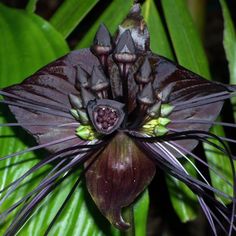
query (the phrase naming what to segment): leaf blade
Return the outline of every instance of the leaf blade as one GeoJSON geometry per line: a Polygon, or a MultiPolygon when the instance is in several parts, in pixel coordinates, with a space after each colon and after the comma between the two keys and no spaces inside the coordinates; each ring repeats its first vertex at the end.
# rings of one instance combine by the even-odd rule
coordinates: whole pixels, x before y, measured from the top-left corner
{"type": "Polygon", "coordinates": [[[86,34],[80,41],[77,45],[76,47],[77,49],[90,47],[91,44],[93,40],[95,34],[100,24],[103,23],[105,24],[111,33],[111,34],[115,33],[116,30],[118,25],[123,21],[127,14],[133,1],[131,0],[114,0],[101,15],[90,28],[86,34]]]}
{"type": "Polygon", "coordinates": [[[63,2],[63,3],[52,17],[49,22],[61,33],[64,38],[67,38],[68,36],[76,27],[83,19],[88,13],[97,3],[100,0],[89,0],[85,1],[81,0],[67,0],[63,2]]]}

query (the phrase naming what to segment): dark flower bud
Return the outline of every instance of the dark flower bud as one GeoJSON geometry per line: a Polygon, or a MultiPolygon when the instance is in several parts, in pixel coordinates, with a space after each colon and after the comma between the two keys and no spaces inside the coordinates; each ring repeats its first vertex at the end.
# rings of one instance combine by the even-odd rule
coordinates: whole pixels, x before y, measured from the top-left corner
{"type": "Polygon", "coordinates": [[[69,100],[73,108],[78,109],[79,109],[83,108],[82,101],[80,97],[76,95],[72,94],[69,94],[69,100]]]}
{"type": "Polygon", "coordinates": [[[161,110],[161,101],[159,101],[156,103],[147,110],[148,115],[153,118],[158,118],[160,116],[161,110]]]}
{"type": "Polygon", "coordinates": [[[77,81],[77,82],[75,86],[78,89],[80,89],[80,87],[88,88],[89,87],[88,78],[88,73],[85,71],[78,65],[76,68],[77,72],[77,77],[76,75],[77,81]]]}
{"type": "Polygon", "coordinates": [[[152,84],[150,83],[152,82],[148,83],[138,95],[137,98],[138,100],[141,104],[150,105],[154,104],[155,100],[155,95],[152,84]]]}
{"type": "Polygon", "coordinates": [[[136,75],[136,82],[140,84],[146,84],[151,81],[151,76],[150,76],[152,71],[150,63],[147,57],[146,57],[143,63],[138,71],[138,73],[136,75]]]}
{"type": "Polygon", "coordinates": [[[81,96],[83,104],[83,107],[86,108],[89,101],[96,99],[96,98],[91,92],[86,89],[82,87],[81,88],[81,96]]]}
{"type": "Polygon", "coordinates": [[[159,99],[164,102],[168,102],[170,96],[173,89],[174,85],[175,84],[171,83],[169,84],[160,91],[162,92],[158,92],[157,95],[158,99],[159,99]]]}
{"type": "Polygon", "coordinates": [[[98,92],[96,91],[99,91],[106,89],[109,85],[109,82],[102,70],[100,68],[96,66],[94,66],[92,71],[91,82],[90,80],[91,84],[90,83],[91,90],[98,92]]]}
{"type": "Polygon", "coordinates": [[[123,32],[119,39],[114,52],[114,58],[117,62],[124,63],[131,63],[135,61],[137,57],[136,52],[135,45],[130,32],[129,30],[125,30],[124,34],[123,32]]]}
{"type": "Polygon", "coordinates": [[[92,49],[93,52],[97,55],[104,55],[104,54],[108,55],[112,50],[112,45],[111,36],[108,30],[104,24],[100,24],[100,26],[97,32],[96,33],[93,44],[92,49]]]}
{"type": "Polygon", "coordinates": [[[98,100],[94,100],[89,102],[87,108],[88,114],[91,121],[94,126],[94,127],[99,133],[108,134],[112,133],[113,132],[118,129],[123,121],[125,115],[123,110],[124,104],[117,102],[113,100],[104,99],[100,99],[98,100]]]}

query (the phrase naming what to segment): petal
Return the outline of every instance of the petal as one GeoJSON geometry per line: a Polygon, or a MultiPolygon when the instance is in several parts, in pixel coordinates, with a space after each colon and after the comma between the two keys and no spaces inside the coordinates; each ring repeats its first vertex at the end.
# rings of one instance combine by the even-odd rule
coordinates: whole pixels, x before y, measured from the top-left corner
{"type": "Polygon", "coordinates": [[[129,224],[124,221],[122,217],[122,208],[131,204],[135,199],[145,188],[151,181],[155,173],[155,166],[152,160],[147,157],[136,145],[130,138],[122,133],[118,133],[111,141],[94,162],[86,163],[86,165],[91,164],[86,175],[86,179],[87,187],[94,201],[104,216],[116,227],[123,230],[128,228],[129,224]]]}
{"type": "MultiPolygon", "coordinates": [[[[154,54],[150,54],[150,59],[155,66],[155,70],[156,74],[153,84],[156,94],[162,91],[168,86],[172,85],[172,89],[169,98],[169,102],[174,106],[182,102],[186,102],[206,96],[215,94],[223,92],[230,93],[229,91],[230,89],[226,85],[214,82],[209,81],[194,73],[178,65],[163,57],[154,54]]],[[[191,107],[191,104],[185,109],[183,105],[183,109],[175,110],[167,117],[171,120],[200,120],[213,121],[217,118],[222,108],[224,100],[212,103],[206,99],[204,105],[194,106],[191,107]]],[[[211,124],[187,123],[170,123],[167,127],[171,130],[181,131],[192,130],[198,130],[207,131],[211,126],[211,124]]],[[[197,145],[198,141],[192,140],[187,140],[183,141],[175,141],[190,151],[197,145]]]]}
{"type": "MultiPolygon", "coordinates": [[[[39,126],[35,125],[31,126],[25,124],[30,124],[45,123],[50,124],[54,123],[59,124],[65,124],[75,122],[74,118],[70,114],[71,105],[69,101],[69,94],[75,94],[79,97],[79,93],[75,86],[77,78],[77,74],[76,65],[81,65],[79,66],[91,75],[93,65],[98,65],[99,63],[98,59],[90,52],[90,49],[82,49],[84,50],[74,51],[63,57],[49,64],[18,85],[14,85],[6,88],[3,91],[18,97],[12,98],[5,97],[6,100],[19,103],[24,103],[24,107],[18,106],[9,106],[11,111],[15,116],[18,122],[23,124],[22,127],[35,137],[38,143],[42,144],[75,134],[75,128],[73,127],[58,128],[47,126],[39,126]],[[48,113],[43,111],[47,109],[48,113]],[[31,105],[35,105],[34,109],[31,105]],[[38,107],[41,110],[37,110],[38,107]]],[[[56,145],[47,149],[51,151],[58,151],[77,144],[81,142],[78,137],[78,140],[72,140],[59,145],[56,145]]]]}

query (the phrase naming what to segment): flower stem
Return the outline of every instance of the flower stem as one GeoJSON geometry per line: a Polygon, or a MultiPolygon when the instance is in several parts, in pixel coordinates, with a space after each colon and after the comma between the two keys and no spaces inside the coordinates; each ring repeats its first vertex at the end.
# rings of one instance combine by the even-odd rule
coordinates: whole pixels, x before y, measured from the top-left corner
{"type": "Polygon", "coordinates": [[[133,205],[132,205],[128,207],[127,207],[124,212],[124,217],[126,221],[130,223],[131,227],[130,225],[130,228],[123,233],[122,232],[122,236],[135,236],[134,220],[134,218],[133,213],[134,215],[133,209],[133,205]]]}

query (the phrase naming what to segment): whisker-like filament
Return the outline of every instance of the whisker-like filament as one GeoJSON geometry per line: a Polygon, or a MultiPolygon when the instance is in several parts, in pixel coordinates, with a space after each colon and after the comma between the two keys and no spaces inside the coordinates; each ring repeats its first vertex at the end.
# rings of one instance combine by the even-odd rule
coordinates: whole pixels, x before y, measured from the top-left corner
{"type": "Polygon", "coordinates": [[[73,186],[71,190],[64,201],[60,208],[49,225],[44,235],[45,236],[47,236],[49,233],[54,224],[62,212],[66,205],[69,201],[79,184],[82,178],[88,170],[89,168],[94,162],[98,157],[100,153],[104,150],[104,146],[102,149],[100,149],[94,157],[91,163],[87,166],[85,168],[82,172],[73,186]]]}
{"type": "MultiPolygon", "coordinates": [[[[231,200],[234,198],[229,195],[211,186],[199,170],[197,170],[197,171],[204,180],[205,182],[206,180],[206,184],[201,181],[200,181],[196,179],[195,178],[195,183],[199,184],[198,185],[203,187],[209,190],[219,194],[224,197],[231,200]]],[[[189,176],[189,174],[184,168],[182,165],[172,153],[165,147],[161,144],[158,145],[158,146],[160,145],[162,149],[166,154],[170,155],[173,160],[174,158],[174,163],[176,163],[180,168],[181,169],[185,172],[185,174],[189,176]]],[[[190,164],[194,165],[193,163],[190,164]]]]}
{"type": "MultiPolygon", "coordinates": [[[[74,157],[68,164],[61,166],[63,167],[59,169],[58,167],[53,169],[51,173],[55,172],[55,173],[48,177],[48,176],[44,178],[36,188],[21,199],[15,203],[9,208],[4,212],[0,214],[0,218],[4,218],[12,211],[22,203],[34,194],[40,191],[45,188],[45,187],[50,185],[59,177],[64,173],[66,173],[72,169],[70,168],[72,168],[80,163],[82,163],[88,158],[89,154],[87,153],[83,154],[79,154],[74,157]],[[60,169],[57,171],[55,170],[60,169]]],[[[64,162],[64,160],[62,160],[62,162],[60,164],[64,162]]]]}
{"type": "Polygon", "coordinates": [[[224,176],[216,169],[212,166],[206,162],[204,161],[196,155],[193,153],[189,151],[185,148],[184,148],[180,145],[174,142],[175,141],[170,141],[170,143],[178,148],[178,149],[182,150],[182,152],[186,153],[204,165],[212,171],[218,176],[223,179],[225,183],[232,187],[233,187],[232,183],[228,181],[228,179],[224,176]]]}
{"type": "Polygon", "coordinates": [[[0,124],[0,127],[14,127],[31,126],[40,126],[57,127],[77,127],[81,124],[77,122],[71,122],[69,123],[62,124],[60,123],[8,123],[0,124]]]}
{"type": "Polygon", "coordinates": [[[33,151],[34,151],[48,147],[53,145],[58,144],[69,141],[74,139],[78,139],[79,138],[75,135],[71,135],[73,136],[69,136],[65,138],[60,139],[50,142],[43,144],[37,145],[33,147],[28,148],[24,150],[10,154],[0,158],[0,161],[3,160],[11,158],[26,153],[33,151]]]}
{"type": "Polygon", "coordinates": [[[190,163],[197,172],[206,183],[206,184],[210,186],[209,182],[208,182],[201,172],[196,166],[186,155],[173,145],[172,144],[168,142],[163,142],[174,150],[176,151],[184,158],[190,163]]]}
{"type": "Polygon", "coordinates": [[[13,94],[6,92],[0,90],[0,95],[4,96],[5,97],[12,98],[16,99],[15,102],[19,101],[23,101],[22,102],[34,105],[36,105],[49,108],[52,109],[60,111],[68,112],[69,110],[67,106],[66,108],[66,106],[59,103],[56,104],[58,105],[52,105],[45,103],[37,101],[27,98],[28,99],[24,98],[23,98],[14,94],[13,94]]]}
{"type": "Polygon", "coordinates": [[[228,127],[236,128],[236,124],[224,122],[212,121],[207,120],[193,119],[187,119],[185,120],[171,120],[171,123],[178,124],[178,123],[182,124],[193,123],[201,124],[212,125],[218,125],[228,127]]]}
{"type": "Polygon", "coordinates": [[[13,106],[24,108],[29,110],[36,111],[52,115],[57,116],[63,117],[66,118],[73,120],[74,120],[72,116],[69,112],[65,112],[51,109],[52,108],[49,108],[41,106],[28,104],[21,102],[23,103],[19,103],[5,100],[0,100],[0,103],[13,106]]]}
{"type": "Polygon", "coordinates": [[[189,107],[193,107],[200,106],[208,104],[213,103],[224,100],[228,99],[235,96],[236,95],[235,92],[230,93],[228,92],[219,92],[221,93],[212,94],[205,96],[200,97],[192,99],[190,99],[187,101],[181,102],[174,104],[174,109],[175,111],[189,108],[189,107]]]}
{"type": "MultiPolygon", "coordinates": [[[[205,131],[198,131],[192,130],[194,131],[185,131],[177,133],[167,135],[162,139],[165,140],[177,140],[182,138],[187,139],[192,139],[190,138],[196,139],[196,135],[194,138],[189,135],[193,134],[206,136],[207,138],[212,137],[210,138],[214,138],[217,140],[222,144],[229,159],[231,164],[231,167],[233,175],[233,186],[235,186],[235,170],[232,156],[226,145],[224,143],[219,137],[215,135],[205,131]],[[185,137],[180,137],[183,136],[185,137]]],[[[234,194],[233,192],[233,197],[228,196],[228,194],[225,194],[218,190],[212,187],[206,186],[202,183],[196,180],[193,181],[199,186],[201,186],[221,195],[232,200],[232,205],[233,203],[231,214],[230,224],[229,235],[231,235],[233,229],[234,223],[235,201],[235,187],[233,188],[234,194]]],[[[187,175],[184,179],[180,176],[182,175],[176,175],[184,181],[185,181],[189,179],[187,175]]],[[[174,170],[176,171],[172,171],[172,174],[176,174],[177,171],[178,173],[178,169],[174,170]]],[[[206,140],[203,136],[198,138],[203,139],[203,141],[207,141],[206,140]]],[[[159,141],[161,140],[159,137],[159,141]]],[[[153,140],[154,141],[155,137],[153,140]]]]}
{"type": "MultiPolygon", "coordinates": [[[[8,215],[13,211],[20,205],[25,201],[31,197],[31,196],[36,192],[32,191],[25,196],[19,200],[11,206],[6,210],[0,214],[0,216],[2,220],[3,221],[7,216],[8,215]]],[[[69,161],[65,159],[62,160],[54,167],[53,168],[44,178],[44,180],[53,175],[54,175],[59,168],[67,162],[65,161],[69,161]]],[[[43,179],[41,182],[42,183],[43,179]]]]}

